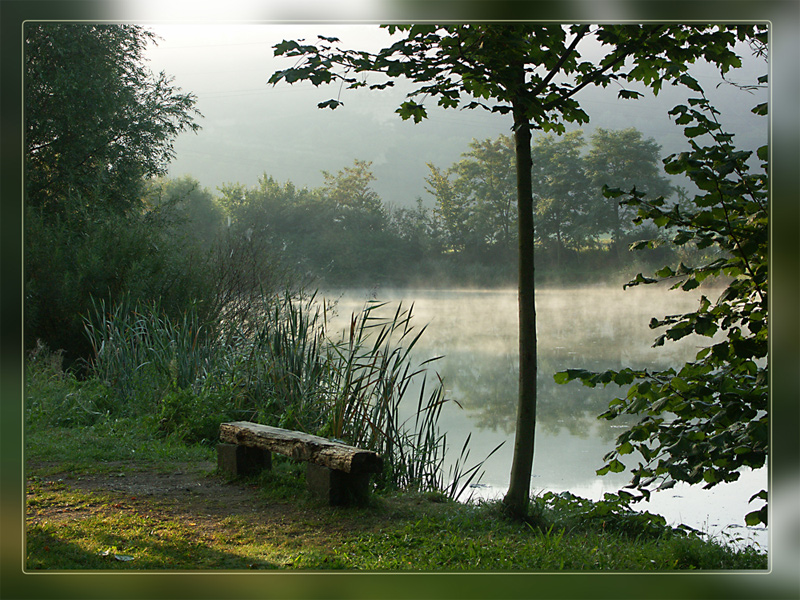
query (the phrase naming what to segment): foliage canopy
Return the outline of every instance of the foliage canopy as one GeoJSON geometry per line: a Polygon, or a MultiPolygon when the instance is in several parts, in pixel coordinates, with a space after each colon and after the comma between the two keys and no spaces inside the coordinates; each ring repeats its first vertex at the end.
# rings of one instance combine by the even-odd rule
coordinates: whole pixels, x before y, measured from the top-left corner
{"type": "MultiPolygon", "coordinates": [[[[626,396],[613,399],[602,417],[611,420],[622,414],[639,415],[641,419],[618,437],[615,449],[605,456],[607,463],[598,473],[621,472],[627,467],[619,459],[636,451],[642,460],[632,470],[631,486],[647,498],[653,485],[664,490],[679,481],[710,487],[739,479],[742,467],[757,469],[766,464],[769,448],[768,271],[768,146],[757,149],[758,172],[751,172],[753,152],[735,148],[732,135],[722,130],[715,111],[703,93],[670,111],[678,125],[682,125],[691,150],[669,156],[665,161],[666,171],[687,176],[699,190],[689,205],[667,205],[662,197],[646,201],[641,192],[606,188],[606,195],[611,198],[625,197],[622,203],[636,210],[638,224],[648,221],[669,232],[672,244],[719,248],[721,256],[702,265],[665,266],[650,277],[639,274],[627,286],[672,281],[672,289],[693,290],[708,280],[719,279],[727,283],[715,302],[702,294],[697,311],[651,320],[651,329],[666,328],[655,340],[654,347],[695,334],[713,341],[698,352],[695,359],[679,368],[656,371],[628,368],[597,373],[574,369],[555,375],[560,384],[578,378],[587,386],[613,383],[629,387],[626,396]]],[[[767,490],[762,490],[751,498],[765,501],[762,506],[746,515],[747,524],[767,523],[767,490]]],[[[653,239],[634,244],[634,249],[654,245],[653,239]]],[[[765,115],[765,106],[758,106],[753,111],[765,115]]]]}
{"type": "Polygon", "coordinates": [[[89,309],[90,297],[118,298],[128,293],[153,299],[167,290],[192,295],[179,284],[196,274],[196,270],[174,272],[178,255],[166,252],[174,224],[163,211],[148,211],[144,198],[147,193],[146,178],[163,174],[173,154],[172,144],[178,132],[197,129],[194,95],[180,93],[165,74],[154,76],[143,64],[143,51],[154,35],[135,25],[31,22],[24,25],[25,229],[25,336],[28,349],[40,338],[51,348],[65,349],[69,363],[89,353],[82,334],[81,315],[89,309]]]}
{"type": "Polygon", "coordinates": [[[25,25],[25,111],[26,201],[33,206],[49,206],[48,210],[63,210],[68,198],[79,196],[120,209],[135,207],[143,177],[165,174],[167,165],[174,155],[172,145],[176,135],[185,130],[198,130],[194,95],[180,93],[163,72],[155,77],[143,64],[144,49],[155,39],[153,34],[136,25],[53,23],[31,23],[25,25]]]}

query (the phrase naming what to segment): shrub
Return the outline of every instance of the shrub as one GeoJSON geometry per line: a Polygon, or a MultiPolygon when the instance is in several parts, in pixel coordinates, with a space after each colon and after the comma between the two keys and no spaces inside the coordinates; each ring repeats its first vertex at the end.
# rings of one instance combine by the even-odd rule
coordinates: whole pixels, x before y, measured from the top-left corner
{"type": "Polygon", "coordinates": [[[247,321],[229,321],[216,328],[202,324],[193,306],[177,320],[164,315],[157,303],[135,303],[129,300],[109,307],[100,301],[84,325],[95,354],[89,364],[97,380],[111,391],[115,413],[126,416],[156,415],[159,435],[174,437],[188,443],[209,443],[217,438],[220,423],[227,420],[246,420],[338,438],[382,454],[386,467],[379,483],[384,488],[442,491],[455,499],[474,480],[482,463],[466,468],[468,440],[446,478],[443,467],[448,438],[438,429],[438,417],[446,400],[442,382],[437,376],[432,387],[426,375],[428,361],[413,366],[411,353],[422,332],[411,325],[411,311],[400,306],[386,317],[378,314],[384,303],[371,302],[351,319],[351,327],[341,339],[331,340],[326,332],[328,306],[316,302],[316,295],[286,292],[282,295],[263,295],[247,321]],[[419,390],[413,406],[404,401],[415,387],[419,390]]]}
{"type": "Polygon", "coordinates": [[[26,362],[25,413],[27,423],[47,427],[74,427],[91,425],[110,414],[114,407],[113,391],[99,380],[92,380],[85,382],[78,381],[72,372],[62,370],[63,351],[52,352],[40,340],[29,355],[26,362]]]}

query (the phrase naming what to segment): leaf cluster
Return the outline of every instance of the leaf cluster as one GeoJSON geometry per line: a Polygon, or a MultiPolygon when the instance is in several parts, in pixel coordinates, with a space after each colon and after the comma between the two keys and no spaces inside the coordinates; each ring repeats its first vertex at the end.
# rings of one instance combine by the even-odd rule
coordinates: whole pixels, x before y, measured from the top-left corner
{"type": "Polygon", "coordinates": [[[163,72],[155,76],[144,65],[144,52],[148,44],[155,42],[155,36],[138,25],[65,23],[27,23],[25,27],[25,77],[24,81],[26,200],[31,205],[48,207],[49,211],[66,212],[69,198],[96,203],[104,203],[117,210],[126,210],[136,205],[142,177],[165,174],[167,165],[174,155],[173,142],[178,132],[200,128],[193,119],[200,114],[194,107],[196,99],[193,95],[180,93],[163,72]]]}
{"type": "MultiPolygon", "coordinates": [[[[297,65],[273,73],[268,83],[309,81],[315,86],[337,82],[347,89],[385,89],[402,77],[417,85],[395,111],[402,117],[417,123],[427,117],[426,98],[436,98],[439,107],[470,109],[479,108],[495,113],[510,114],[515,103],[523,109],[525,119],[539,130],[564,132],[564,122],[587,123],[589,118],[574,96],[588,85],[604,86],[622,81],[642,82],[657,93],[664,83],[697,84],[688,74],[688,66],[700,57],[718,66],[723,73],[741,63],[731,48],[734,42],[761,30],[755,26],[700,26],[648,24],[604,25],[598,26],[531,23],[466,24],[454,25],[420,24],[396,24],[384,26],[390,34],[402,34],[401,39],[375,53],[338,48],[339,39],[320,36],[317,44],[304,44],[299,41],[283,41],[274,47],[274,55],[299,58],[297,65]],[[610,50],[598,62],[584,59],[580,52],[581,43],[593,37],[610,50]],[[382,81],[369,84],[365,78],[368,73],[383,75],[382,81]]],[[[335,109],[343,104],[340,97],[320,103],[318,107],[335,109]]],[[[623,88],[619,93],[620,98],[637,98],[641,93],[623,88]]]]}
{"type": "MultiPolygon", "coordinates": [[[[670,233],[672,243],[678,246],[689,244],[720,249],[720,257],[704,264],[660,268],[652,278],[640,274],[626,286],[669,281],[672,289],[693,290],[709,279],[728,282],[715,302],[702,294],[697,311],[651,319],[650,328],[664,331],[655,340],[654,347],[695,335],[711,340],[697,354],[695,360],[680,367],[656,371],[625,369],[600,373],[571,369],[555,376],[560,384],[577,378],[590,387],[612,383],[629,388],[625,396],[614,399],[600,418],[613,419],[623,414],[640,415],[641,420],[618,437],[615,449],[604,457],[607,463],[598,473],[621,472],[626,468],[620,459],[635,452],[643,459],[634,469],[631,484],[647,498],[653,485],[663,490],[679,481],[711,487],[722,482],[736,481],[743,467],[755,469],[765,465],[769,449],[768,356],[768,154],[766,146],[757,150],[760,172],[752,173],[751,152],[738,150],[717,120],[718,114],[702,93],[670,111],[678,125],[682,125],[691,150],[665,158],[666,171],[687,176],[699,190],[690,205],[667,205],[662,198],[647,202],[634,188],[622,202],[637,209],[636,223],[650,222],[670,233]]],[[[748,524],[767,523],[766,504],[745,517],[748,524]]],[[[619,189],[605,189],[610,197],[623,196],[619,189]]],[[[767,500],[767,491],[761,491],[751,499],[767,500]]],[[[646,247],[654,242],[642,241],[632,247],[646,247]]]]}

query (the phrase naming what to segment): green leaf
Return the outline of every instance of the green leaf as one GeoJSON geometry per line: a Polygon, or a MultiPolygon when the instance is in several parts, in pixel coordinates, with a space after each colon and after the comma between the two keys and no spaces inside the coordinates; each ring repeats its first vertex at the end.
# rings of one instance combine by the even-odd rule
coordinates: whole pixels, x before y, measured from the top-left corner
{"type": "Polygon", "coordinates": [[[745,521],[748,526],[756,526],[761,524],[768,525],[768,512],[766,506],[759,510],[748,513],[745,517],[745,521]]]}
{"type": "Polygon", "coordinates": [[[409,33],[409,37],[411,38],[419,36],[424,36],[435,32],[439,27],[438,25],[430,24],[415,24],[410,28],[409,33]]]}
{"type": "Polygon", "coordinates": [[[681,377],[674,377],[670,382],[671,387],[679,392],[684,393],[689,392],[691,388],[689,384],[681,377]]]}
{"type": "Polygon", "coordinates": [[[703,93],[702,87],[699,84],[696,79],[688,75],[684,75],[679,78],[679,82],[681,83],[690,89],[699,93],[703,93]]]}
{"type": "Polygon", "coordinates": [[[629,249],[633,251],[651,248],[654,248],[656,245],[653,240],[641,240],[636,242],[635,242],[630,245],[629,249]]]}
{"type": "Polygon", "coordinates": [[[616,459],[614,459],[607,464],[607,465],[599,469],[595,472],[599,475],[604,475],[610,472],[617,473],[624,471],[625,467],[623,463],[616,459]]]}
{"type": "Polygon", "coordinates": [[[623,89],[618,92],[618,97],[621,99],[637,99],[643,96],[641,93],[636,91],[623,89]]]}
{"type": "Polygon", "coordinates": [[[682,291],[689,291],[700,286],[696,278],[690,276],[681,286],[682,291]]]}
{"type": "Polygon", "coordinates": [[[553,375],[555,383],[563,385],[567,383],[572,380],[569,375],[566,371],[561,371],[563,372],[558,372],[553,375]]]}
{"type": "Polygon", "coordinates": [[[565,384],[576,379],[580,379],[587,385],[594,387],[593,381],[595,374],[585,369],[568,369],[565,371],[554,373],[554,381],[558,384],[565,384]]]}
{"type": "Polygon", "coordinates": [[[672,241],[672,243],[678,246],[683,245],[690,241],[694,236],[690,231],[684,230],[680,230],[675,236],[672,241]]]}
{"type": "Polygon", "coordinates": [[[670,223],[670,219],[668,215],[663,215],[663,214],[653,218],[653,223],[658,227],[662,228],[666,226],[670,223]]]}
{"type": "Polygon", "coordinates": [[[602,188],[602,192],[604,197],[613,199],[626,194],[621,189],[617,188],[611,188],[604,184],[602,188]]]}
{"type": "Polygon", "coordinates": [[[279,56],[285,54],[290,51],[299,48],[299,44],[293,40],[285,40],[273,46],[275,56],[279,56]]]}
{"type": "Polygon", "coordinates": [[[675,273],[670,266],[666,266],[661,269],[655,272],[655,275],[662,278],[667,278],[672,276],[676,274],[675,273]]]}
{"type": "Polygon", "coordinates": [[[737,161],[732,159],[731,160],[727,160],[720,164],[714,167],[715,169],[720,176],[722,177],[726,176],[731,173],[736,169],[737,165],[737,161]]]}
{"type": "Polygon", "coordinates": [[[395,112],[399,114],[404,121],[412,117],[414,121],[417,124],[427,117],[427,113],[423,105],[411,101],[407,101],[402,103],[398,109],[395,112]]]}
{"type": "Polygon", "coordinates": [[[343,105],[343,103],[335,99],[331,99],[324,102],[317,104],[318,108],[326,108],[335,109],[338,107],[343,105]]]}
{"type": "Polygon", "coordinates": [[[629,370],[624,370],[614,374],[613,382],[620,386],[630,385],[634,381],[635,377],[634,373],[629,370]]]}
{"type": "Polygon", "coordinates": [[[617,459],[613,459],[608,465],[611,472],[618,473],[624,471],[626,466],[617,459]]]}
{"type": "Polygon", "coordinates": [[[692,127],[686,127],[684,131],[686,136],[687,137],[691,138],[699,136],[703,134],[708,133],[708,128],[703,126],[694,126],[692,127]]]}

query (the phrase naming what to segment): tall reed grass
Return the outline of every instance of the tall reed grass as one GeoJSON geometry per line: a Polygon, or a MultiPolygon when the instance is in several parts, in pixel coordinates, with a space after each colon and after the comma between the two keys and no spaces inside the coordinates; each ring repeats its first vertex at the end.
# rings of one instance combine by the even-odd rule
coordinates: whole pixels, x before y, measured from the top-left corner
{"type": "Polygon", "coordinates": [[[328,346],[329,382],[331,418],[328,422],[326,434],[342,438],[355,445],[371,449],[383,455],[386,467],[381,484],[395,488],[423,491],[442,491],[452,498],[459,497],[475,477],[482,463],[463,471],[463,464],[468,455],[468,439],[446,478],[444,471],[447,437],[438,427],[443,405],[452,401],[446,398],[442,380],[436,372],[433,384],[429,384],[429,366],[441,357],[428,358],[415,366],[412,353],[425,328],[416,329],[412,324],[413,305],[406,310],[400,302],[388,318],[378,315],[387,303],[369,300],[362,311],[351,316],[349,326],[340,339],[328,346]]]}
{"type": "Polygon", "coordinates": [[[195,309],[186,310],[178,321],[164,315],[157,302],[134,303],[127,297],[112,307],[103,302],[93,302],[93,314],[85,320],[84,326],[93,350],[92,370],[95,375],[114,389],[123,408],[131,410],[146,410],[154,407],[154,400],[158,399],[166,388],[186,389],[197,385],[209,370],[213,357],[213,347],[209,344],[195,309]]]}
{"type": "Polygon", "coordinates": [[[261,295],[261,305],[248,322],[201,323],[194,309],[187,310],[178,321],[166,318],[156,304],[137,305],[127,301],[111,307],[98,303],[84,325],[95,354],[90,365],[95,375],[115,391],[120,410],[129,414],[155,412],[175,430],[188,431],[189,421],[206,423],[203,440],[213,441],[213,430],[224,420],[240,418],[332,437],[382,454],[386,468],[377,483],[382,488],[441,492],[458,499],[479,475],[482,462],[467,468],[469,437],[446,474],[447,437],[438,424],[446,399],[442,379],[429,369],[439,356],[414,363],[413,351],[425,329],[412,326],[413,305],[406,309],[401,303],[385,317],[386,303],[369,301],[360,312],[351,315],[348,328],[335,339],[328,333],[330,306],[314,294],[261,295]]]}

